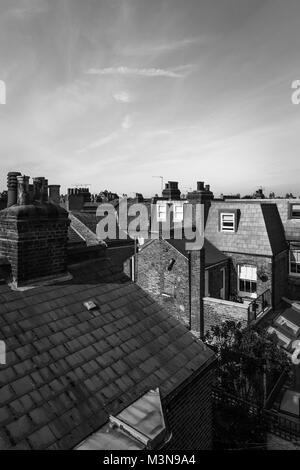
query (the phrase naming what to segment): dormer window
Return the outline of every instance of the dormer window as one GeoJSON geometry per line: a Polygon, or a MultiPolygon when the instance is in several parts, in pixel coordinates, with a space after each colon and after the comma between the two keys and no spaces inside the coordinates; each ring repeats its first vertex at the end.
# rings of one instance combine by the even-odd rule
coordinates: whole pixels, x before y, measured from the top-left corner
{"type": "Polygon", "coordinates": [[[221,231],[224,232],[235,232],[235,213],[220,213],[220,223],[221,231]]]}
{"type": "Polygon", "coordinates": [[[165,203],[157,203],[157,221],[160,222],[165,222],[166,220],[167,208],[165,203]]]}
{"type": "Polygon", "coordinates": [[[183,220],[183,205],[175,204],[174,205],[174,222],[182,222],[183,220]]]}
{"type": "Polygon", "coordinates": [[[300,219],[300,204],[290,204],[290,215],[292,219],[300,219]]]}

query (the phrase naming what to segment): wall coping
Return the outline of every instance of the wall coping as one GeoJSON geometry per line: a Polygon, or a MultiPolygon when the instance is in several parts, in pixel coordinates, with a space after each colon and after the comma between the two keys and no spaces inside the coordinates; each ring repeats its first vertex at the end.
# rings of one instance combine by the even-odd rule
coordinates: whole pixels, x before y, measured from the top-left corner
{"type": "Polygon", "coordinates": [[[207,303],[213,303],[228,306],[236,307],[241,308],[245,310],[248,310],[248,307],[249,305],[242,303],[227,301],[222,299],[218,299],[210,297],[205,297],[204,296],[203,301],[207,303]]]}

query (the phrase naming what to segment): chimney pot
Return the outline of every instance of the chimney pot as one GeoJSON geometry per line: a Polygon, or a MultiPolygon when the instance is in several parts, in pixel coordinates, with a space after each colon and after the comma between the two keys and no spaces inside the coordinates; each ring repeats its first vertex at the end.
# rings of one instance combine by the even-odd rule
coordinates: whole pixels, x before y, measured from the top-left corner
{"type": "Polygon", "coordinates": [[[204,190],[204,182],[200,181],[201,182],[197,182],[197,190],[200,191],[204,190]]]}
{"type": "Polygon", "coordinates": [[[28,176],[22,175],[24,176],[18,176],[17,179],[18,185],[17,204],[20,205],[27,205],[29,202],[29,176],[28,176]]]}
{"type": "Polygon", "coordinates": [[[49,201],[55,204],[60,204],[60,185],[50,185],[48,186],[49,190],[49,201]]]}
{"type": "Polygon", "coordinates": [[[18,184],[17,177],[22,175],[21,174],[20,172],[9,172],[7,176],[8,197],[7,203],[7,207],[9,207],[17,203],[17,198],[18,184]]]}
{"type": "Polygon", "coordinates": [[[37,177],[33,178],[33,197],[34,201],[42,202],[42,198],[43,186],[44,177],[37,177]]]}

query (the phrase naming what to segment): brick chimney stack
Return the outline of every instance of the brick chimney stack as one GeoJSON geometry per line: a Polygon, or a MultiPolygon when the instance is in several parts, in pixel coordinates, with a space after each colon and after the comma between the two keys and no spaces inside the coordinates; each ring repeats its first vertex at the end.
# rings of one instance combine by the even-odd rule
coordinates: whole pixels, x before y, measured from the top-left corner
{"type": "Polygon", "coordinates": [[[33,203],[30,199],[30,193],[29,176],[18,176],[18,188],[17,203],[5,209],[0,212],[0,255],[7,257],[11,265],[11,270],[13,285],[20,287],[24,285],[33,285],[48,280],[54,280],[67,274],[67,246],[69,221],[68,214],[63,208],[47,201],[48,195],[47,179],[41,177],[33,179],[33,203]]]}
{"type": "MultiPolygon", "coordinates": [[[[205,250],[203,245],[201,250],[190,251],[189,256],[189,272],[190,294],[190,306],[191,330],[199,332],[200,338],[203,338],[205,330],[204,319],[204,306],[203,299],[205,296],[205,250]]],[[[204,185],[204,182],[200,181],[197,184],[197,190],[187,194],[188,201],[194,204],[204,204],[204,224],[205,226],[211,203],[211,201],[214,197],[213,193],[210,190],[210,185],[204,185]]]]}
{"type": "Polygon", "coordinates": [[[205,185],[204,182],[200,181],[198,182],[197,183],[197,190],[192,192],[187,193],[187,198],[190,202],[195,204],[197,203],[204,204],[205,206],[205,224],[207,219],[211,202],[214,198],[214,194],[213,193],[210,189],[210,185],[205,185]]]}

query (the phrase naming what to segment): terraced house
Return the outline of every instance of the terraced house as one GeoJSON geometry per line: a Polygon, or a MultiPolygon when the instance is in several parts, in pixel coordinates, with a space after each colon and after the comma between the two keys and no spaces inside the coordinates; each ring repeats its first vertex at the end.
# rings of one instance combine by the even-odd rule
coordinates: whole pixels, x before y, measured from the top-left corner
{"type": "Polygon", "coordinates": [[[43,178],[35,178],[30,188],[28,176],[10,175],[9,207],[0,212],[0,337],[2,348],[0,371],[0,449],[209,449],[212,445],[212,384],[215,361],[213,353],[136,284],[132,282],[110,258],[107,248],[101,243],[92,245],[93,255],[80,244],[68,243],[70,220],[67,211],[49,200],[48,182],[43,178]]]}

